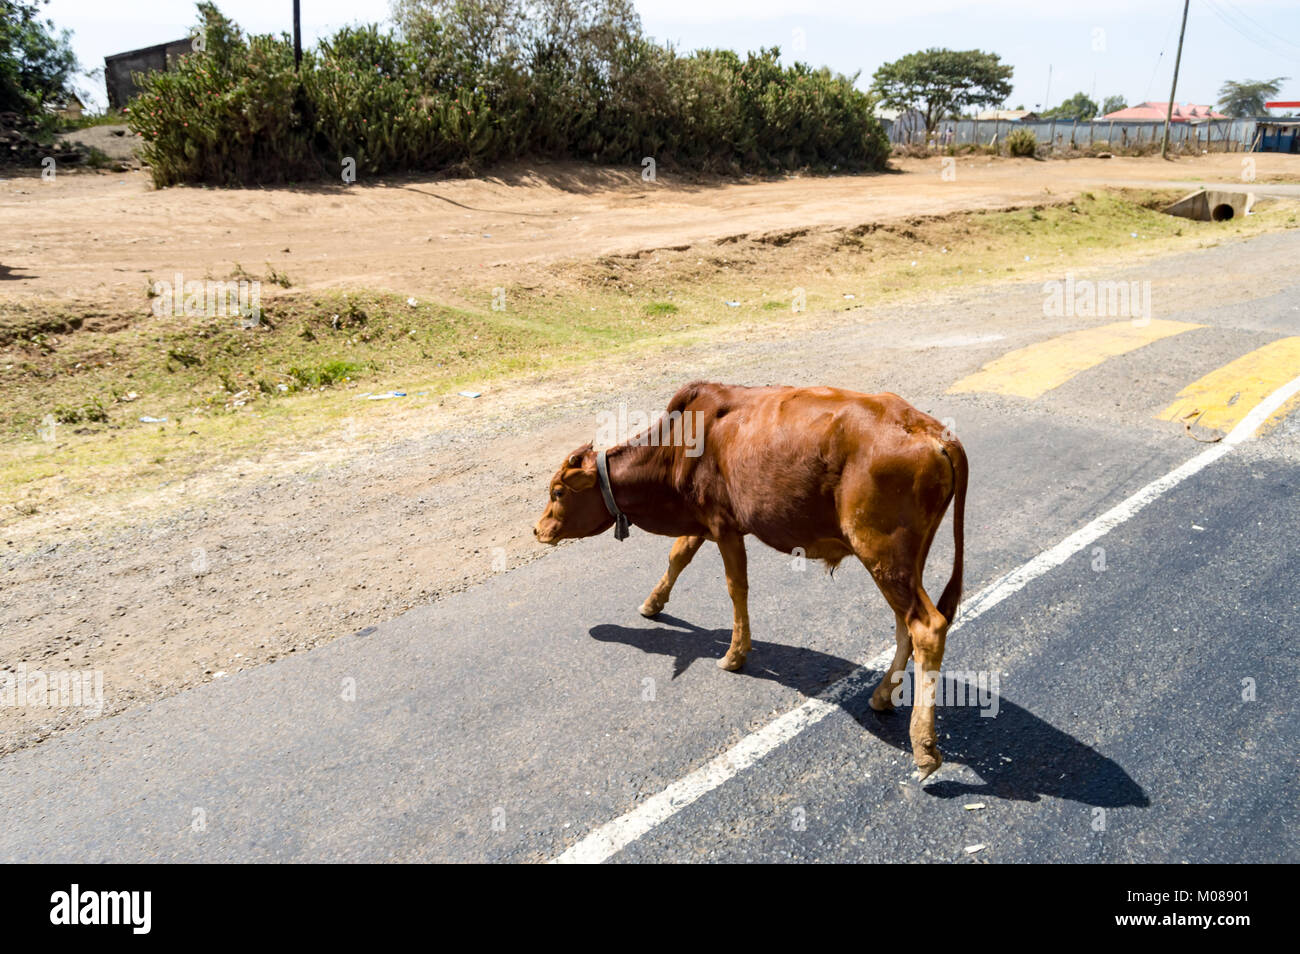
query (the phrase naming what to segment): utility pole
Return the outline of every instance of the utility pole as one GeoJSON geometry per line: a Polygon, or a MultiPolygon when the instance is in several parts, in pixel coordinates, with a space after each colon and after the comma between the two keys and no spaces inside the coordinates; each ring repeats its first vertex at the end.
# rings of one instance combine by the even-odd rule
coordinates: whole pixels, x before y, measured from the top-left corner
{"type": "Polygon", "coordinates": [[[1180,62],[1190,0],[1185,0],[1181,26],[1170,97],[1164,129],[1161,153],[1162,159],[1167,159],[1167,155],[1169,140],[1170,125],[1176,92],[1180,62]]]}
{"type": "Polygon", "coordinates": [[[295,69],[300,69],[302,55],[301,42],[300,17],[300,0],[293,0],[293,33],[294,47],[295,69]]]}

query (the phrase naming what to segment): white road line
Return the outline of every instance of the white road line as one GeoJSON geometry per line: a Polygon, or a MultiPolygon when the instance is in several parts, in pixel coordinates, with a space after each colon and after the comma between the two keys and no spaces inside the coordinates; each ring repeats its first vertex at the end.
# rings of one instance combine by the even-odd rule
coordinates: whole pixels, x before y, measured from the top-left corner
{"type": "MultiPolygon", "coordinates": [[[[721,755],[642,802],[627,813],[593,830],[550,863],[601,863],[683,809],[748,768],[787,741],[821,721],[844,702],[874,684],[879,674],[892,658],[894,647],[890,645],[822,693],[749,735],[721,755]]],[[[1154,481],[1068,537],[1002,577],[962,604],[951,631],[969,623],[1127,520],[1169,490],[1232,451],[1238,445],[1252,437],[1260,425],[1300,391],[1300,376],[1273,392],[1238,423],[1227,437],[1167,474],[1154,481]]]]}

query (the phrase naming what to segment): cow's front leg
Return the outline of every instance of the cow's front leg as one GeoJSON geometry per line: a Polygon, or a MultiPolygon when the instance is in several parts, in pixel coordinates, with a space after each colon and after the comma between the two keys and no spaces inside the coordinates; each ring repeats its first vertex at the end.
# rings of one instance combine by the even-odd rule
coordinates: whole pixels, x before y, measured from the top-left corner
{"type": "Polygon", "coordinates": [[[691,561],[706,539],[702,536],[681,536],[675,540],[670,553],[668,569],[638,611],[643,616],[649,618],[659,614],[669,600],[672,588],[681,572],[691,561]]]}
{"type": "Polygon", "coordinates": [[[717,664],[721,668],[731,671],[738,670],[744,663],[751,648],[750,629],[747,604],[748,587],[747,580],[747,563],[743,535],[736,534],[728,536],[718,536],[718,544],[724,564],[728,592],[732,600],[734,620],[731,644],[726,654],[717,664]]]}

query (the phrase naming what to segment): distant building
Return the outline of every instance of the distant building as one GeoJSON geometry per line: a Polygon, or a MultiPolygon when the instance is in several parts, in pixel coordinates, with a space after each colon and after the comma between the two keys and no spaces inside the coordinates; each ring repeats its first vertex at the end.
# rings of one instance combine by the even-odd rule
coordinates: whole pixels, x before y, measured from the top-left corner
{"type": "Polygon", "coordinates": [[[901,110],[878,108],[875,113],[876,117],[882,121],[889,139],[893,144],[910,143],[924,143],[926,138],[926,127],[924,113],[914,108],[901,110]]]}
{"type": "Polygon", "coordinates": [[[105,57],[105,78],[109,108],[120,110],[139,92],[131,74],[170,70],[179,57],[192,52],[192,40],[187,38],[105,57]]]}
{"type": "MultiPolygon", "coordinates": [[[[1105,114],[1100,119],[1120,122],[1125,121],[1165,121],[1170,104],[1166,102],[1147,102],[1105,114]]],[[[1184,122],[1199,122],[1230,118],[1214,110],[1211,106],[1195,104],[1175,104],[1170,121],[1175,123],[1184,122]]]]}
{"type": "Polygon", "coordinates": [[[1273,120],[1259,120],[1256,127],[1256,137],[1252,147],[1253,151],[1267,152],[1300,153],[1300,119],[1287,119],[1273,120]]]}

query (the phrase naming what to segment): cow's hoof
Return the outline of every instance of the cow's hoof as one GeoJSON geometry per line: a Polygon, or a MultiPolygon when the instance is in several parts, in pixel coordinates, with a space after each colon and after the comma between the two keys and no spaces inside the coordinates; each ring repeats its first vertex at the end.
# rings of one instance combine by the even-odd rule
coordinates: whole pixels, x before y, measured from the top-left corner
{"type": "Polygon", "coordinates": [[[893,712],[895,707],[888,694],[880,696],[874,693],[869,700],[869,705],[871,709],[879,713],[893,712]]]}
{"type": "Polygon", "coordinates": [[[717,661],[717,666],[723,670],[732,671],[737,671],[743,666],[746,659],[744,655],[728,652],[725,656],[717,661]]]}
{"type": "Polygon", "coordinates": [[[918,781],[924,781],[940,767],[943,761],[942,757],[936,747],[930,745],[914,752],[914,761],[916,765],[916,776],[918,781]]]}
{"type": "Polygon", "coordinates": [[[655,602],[652,598],[648,598],[641,606],[638,611],[644,618],[652,618],[658,615],[663,609],[663,604],[655,602]]]}

